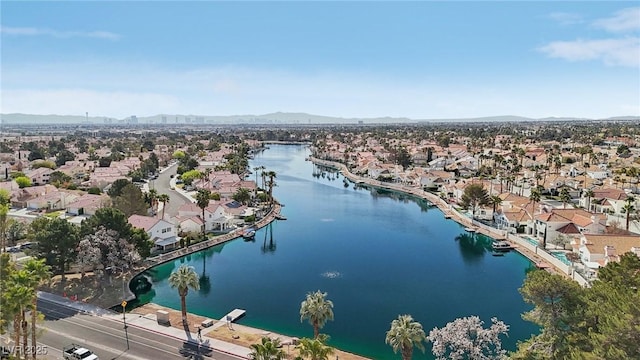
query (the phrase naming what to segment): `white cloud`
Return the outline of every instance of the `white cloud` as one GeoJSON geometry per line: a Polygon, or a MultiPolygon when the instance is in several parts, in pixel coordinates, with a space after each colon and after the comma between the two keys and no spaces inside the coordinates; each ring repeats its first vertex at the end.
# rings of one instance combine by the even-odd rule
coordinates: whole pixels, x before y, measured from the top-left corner
{"type": "Polygon", "coordinates": [[[584,22],[583,18],[580,14],[572,13],[558,12],[550,13],[548,17],[562,25],[570,25],[579,24],[584,22]]]}
{"type": "Polygon", "coordinates": [[[0,31],[3,34],[15,36],[49,36],[57,38],[74,38],[78,37],[85,38],[93,38],[109,40],[118,40],[121,36],[112,32],[102,31],[61,31],[44,28],[24,27],[9,27],[1,26],[0,31]]]}
{"type": "Polygon", "coordinates": [[[610,32],[620,33],[625,32],[631,32],[640,30],[640,7],[633,8],[629,8],[623,9],[615,13],[614,16],[607,18],[599,19],[593,22],[593,26],[603,29],[610,32]]]}
{"type": "Polygon", "coordinates": [[[618,39],[584,40],[580,39],[573,41],[556,41],[537,49],[553,58],[561,58],[569,61],[602,60],[606,65],[613,66],[640,67],[640,38],[636,37],[629,37],[618,39]]]}

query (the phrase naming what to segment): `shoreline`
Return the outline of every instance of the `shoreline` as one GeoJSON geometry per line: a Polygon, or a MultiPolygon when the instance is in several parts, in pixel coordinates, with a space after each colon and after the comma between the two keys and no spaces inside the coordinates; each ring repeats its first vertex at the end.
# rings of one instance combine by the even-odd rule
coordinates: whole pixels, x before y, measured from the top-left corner
{"type": "Polygon", "coordinates": [[[513,249],[529,260],[536,266],[547,270],[553,273],[563,275],[577,281],[580,285],[588,284],[588,281],[580,276],[567,266],[560,266],[560,260],[554,258],[545,252],[539,253],[537,247],[530,244],[527,247],[526,240],[515,234],[511,234],[503,230],[494,228],[473,220],[459,213],[453,206],[434,194],[423,190],[420,188],[410,188],[405,186],[392,183],[387,183],[372,179],[361,177],[351,173],[345,165],[337,162],[319,159],[311,156],[307,159],[316,165],[332,168],[337,170],[345,177],[356,184],[365,184],[373,187],[395,191],[414,196],[429,201],[434,205],[447,217],[461,225],[472,229],[495,240],[499,240],[506,241],[513,245],[513,249]]]}

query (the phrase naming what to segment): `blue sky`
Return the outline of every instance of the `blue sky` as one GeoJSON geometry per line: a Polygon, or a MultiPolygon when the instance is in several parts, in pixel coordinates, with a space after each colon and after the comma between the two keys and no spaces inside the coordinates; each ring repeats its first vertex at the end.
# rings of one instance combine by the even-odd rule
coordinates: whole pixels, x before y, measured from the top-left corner
{"type": "Polygon", "coordinates": [[[598,118],[623,115],[640,115],[640,7],[637,2],[598,1],[404,2],[305,2],[119,1],[63,2],[1,1],[1,113],[14,113],[90,115],[123,118],[130,115],[180,114],[211,115],[258,114],[280,111],[347,117],[401,116],[416,119],[456,118],[501,115],[517,115],[530,117],[567,116],[598,118]]]}

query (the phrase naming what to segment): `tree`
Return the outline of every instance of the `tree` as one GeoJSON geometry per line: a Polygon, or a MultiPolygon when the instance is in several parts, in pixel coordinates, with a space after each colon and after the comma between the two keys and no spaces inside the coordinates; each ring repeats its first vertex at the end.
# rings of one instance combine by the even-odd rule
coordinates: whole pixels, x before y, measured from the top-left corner
{"type": "Polygon", "coordinates": [[[24,269],[30,274],[32,290],[33,290],[31,308],[31,340],[32,350],[31,348],[32,359],[36,360],[36,338],[37,330],[36,332],[37,310],[37,290],[39,286],[50,278],[50,267],[44,263],[43,259],[38,260],[31,258],[24,265],[24,269]]]}
{"type": "Polygon", "coordinates": [[[425,350],[423,343],[426,339],[426,336],[421,324],[413,319],[411,315],[399,315],[398,318],[392,321],[390,330],[386,332],[385,342],[393,348],[394,353],[401,352],[402,358],[404,360],[411,360],[413,353],[413,348],[416,347],[424,352],[425,350]]]}
{"type": "Polygon", "coordinates": [[[68,150],[62,150],[57,154],[55,162],[57,166],[61,166],[65,164],[67,161],[71,161],[75,160],[75,154],[68,150]]]}
{"type": "Polygon", "coordinates": [[[334,354],[334,349],[330,347],[325,344],[326,336],[320,336],[320,338],[311,339],[307,338],[302,338],[297,348],[299,350],[300,356],[304,358],[308,358],[311,360],[328,360],[330,355],[334,354]]]}
{"type": "Polygon", "coordinates": [[[198,276],[193,267],[184,265],[182,265],[170,275],[168,281],[171,288],[177,288],[181,301],[181,308],[183,325],[188,326],[187,318],[186,299],[189,288],[193,289],[197,291],[199,288],[199,281],[198,276]]]}
{"type": "Polygon", "coordinates": [[[585,191],[585,195],[587,198],[587,211],[591,211],[591,200],[594,195],[594,193],[592,189],[588,189],[585,191]]]}
{"type": "Polygon", "coordinates": [[[508,326],[495,318],[492,318],[492,325],[488,328],[483,328],[484,322],[479,317],[475,316],[458,318],[441,329],[437,327],[431,330],[427,339],[433,343],[432,351],[438,360],[443,360],[447,359],[456,360],[487,360],[504,358],[506,354],[506,350],[502,349],[500,335],[506,335],[508,332],[508,326]]]}
{"type": "Polygon", "coordinates": [[[72,181],[72,178],[68,175],[60,171],[55,171],[50,174],[49,179],[49,183],[52,184],[57,187],[61,187],[63,184],[68,183],[72,181]]]}
{"type": "Polygon", "coordinates": [[[561,200],[563,204],[563,208],[567,209],[566,208],[566,204],[571,201],[572,198],[567,188],[565,187],[563,187],[559,195],[560,202],[561,200]]]}
{"type": "Polygon", "coordinates": [[[123,179],[118,179],[113,182],[110,187],[107,193],[112,199],[122,195],[123,194],[123,190],[127,185],[131,185],[133,183],[127,179],[121,178],[123,179]]]}
{"type": "MultiPolygon", "coordinates": [[[[7,242],[12,245],[16,244],[18,240],[25,238],[27,231],[28,226],[24,223],[15,219],[10,219],[6,221],[5,231],[3,235],[7,242]]],[[[0,227],[3,227],[1,223],[0,222],[0,227]]]]}
{"type": "Polygon", "coordinates": [[[170,201],[170,198],[168,194],[159,194],[157,200],[163,204],[162,213],[162,219],[164,219],[165,212],[167,203],[170,201]]]}
{"type": "Polygon", "coordinates": [[[82,246],[80,249],[86,257],[80,260],[84,264],[96,265],[92,261],[98,256],[98,263],[102,265],[102,270],[108,275],[108,280],[111,280],[110,274],[114,273],[116,269],[123,271],[127,271],[129,269],[140,260],[140,256],[135,249],[134,245],[130,243],[125,239],[118,237],[118,232],[101,226],[94,234],[89,234],[84,236],[82,246]],[[98,250],[91,251],[87,249],[87,243],[92,247],[98,250]]]}
{"type": "Polygon", "coordinates": [[[26,310],[31,307],[33,294],[31,276],[25,269],[12,271],[8,280],[4,283],[3,294],[6,298],[5,305],[9,309],[2,309],[13,316],[14,345],[19,346],[16,353],[16,358],[21,359],[20,349],[27,350],[27,331],[26,310]]]}
{"type": "Polygon", "coordinates": [[[269,178],[268,184],[269,188],[268,194],[269,192],[269,198],[272,205],[274,200],[273,197],[273,189],[276,185],[275,181],[273,180],[275,179],[277,175],[275,171],[268,171],[266,174],[267,178],[268,176],[269,178]]]}
{"type": "Polygon", "coordinates": [[[523,319],[533,322],[542,327],[541,333],[533,336],[530,340],[519,345],[518,353],[521,355],[526,354],[535,358],[563,358],[570,353],[572,332],[581,324],[580,316],[582,309],[586,306],[581,297],[581,287],[575,282],[558,275],[541,270],[536,270],[528,273],[520,292],[526,302],[533,305],[534,309],[524,314],[523,319]]]}
{"type": "Polygon", "coordinates": [[[319,290],[318,291],[307,294],[305,300],[301,302],[300,317],[301,322],[307,319],[314,329],[314,338],[317,339],[319,335],[319,329],[325,325],[327,321],[334,319],[333,309],[333,305],[332,301],[326,299],[327,293],[324,293],[319,290]]]}
{"type": "Polygon", "coordinates": [[[463,208],[471,210],[474,217],[477,209],[481,206],[490,204],[489,196],[486,189],[485,190],[482,184],[469,184],[465,189],[463,194],[461,198],[461,205],[463,208]]]}
{"type": "Polygon", "coordinates": [[[132,184],[127,184],[122,190],[122,194],[113,199],[113,203],[114,207],[122,211],[126,218],[130,217],[130,216],[135,214],[140,215],[147,215],[147,209],[145,200],[142,191],[136,186],[132,184]]]}
{"type": "Polygon", "coordinates": [[[123,212],[118,209],[109,207],[97,209],[91,218],[86,219],[81,223],[80,234],[82,238],[87,235],[96,233],[102,225],[106,229],[118,232],[117,238],[121,238],[134,245],[139,255],[143,258],[149,256],[153,243],[144,229],[133,228],[125,216],[123,212]]]}
{"type": "Polygon", "coordinates": [[[195,197],[197,205],[202,211],[202,218],[203,224],[202,233],[204,237],[205,235],[206,227],[205,210],[209,204],[209,202],[211,198],[211,192],[207,189],[198,189],[198,190],[195,197]]]}
{"type": "Polygon", "coordinates": [[[628,232],[630,222],[631,214],[636,211],[634,204],[635,200],[633,196],[628,196],[626,200],[625,199],[625,204],[622,209],[622,212],[626,214],[626,229],[628,232]]]}
{"type": "Polygon", "coordinates": [[[202,173],[200,171],[196,170],[190,170],[185,172],[181,175],[181,179],[182,179],[185,185],[191,185],[195,179],[198,179],[202,177],[202,173]]]}
{"type": "MultiPolygon", "coordinates": [[[[531,214],[531,215],[533,222],[533,235],[537,237],[536,221],[535,216],[536,208],[541,199],[541,193],[540,191],[537,187],[532,189],[530,195],[529,199],[532,201],[533,205],[533,214],[531,214]]],[[[545,246],[546,248],[546,244],[544,244],[545,246]]]]}
{"type": "Polygon", "coordinates": [[[85,272],[86,267],[91,266],[92,270],[95,270],[96,266],[99,265],[102,257],[102,255],[99,247],[94,246],[89,238],[86,237],[80,241],[78,247],[77,260],[77,264],[80,268],[81,274],[81,279],[84,279],[86,271],[85,272]]]}
{"type": "Polygon", "coordinates": [[[62,275],[62,282],[65,282],[65,273],[69,264],[75,260],[76,251],[79,241],[78,230],[76,226],[64,219],[41,217],[34,220],[31,224],[31,231],[29,235],[30,240],[37,243],[33,251],[38,258],[44,258],[47,265],[51,266],[54,271],[62,275]]]}
{"type": "Polygon", "coordinates": [[[26,187],[30,187],[32,184],[30,177],[22,176],[14,179],[15,181],[21,189],[26,187]]]}
{"type": "Polygon", "coordinates": [[[241,187],[236,192],[233,196],[232,198],[236,201],[237,201],[243,204],[248,204],[248,203],[251,198],[251,194],[249,190],[241,187]]]}
{"type": "Polygon", "coordinates": [[[285,352],[281,348],[280,339],[272,339],[268,337],[263,337],[260,344],[252,344],[251,347],[252,351],[249,355],[249,359],[254,360],[282,360],[286,358],[285,352]]]}
{"type": "Polygon", "coordinates": [[[8,223],[8,214],[10,206],[10,197],[9,192],[5,189],[0,189],[0,251],[5,251],[6,246],[8,223]]]}
{"type": "Polygon", "coordinates": [[[498,206],[502,204],[502,200],[499,196],[495,195],[491,195],[493,196],[490,196],[490,204],[491,204],[493,208],[493,212],[495,213],[498,206]]]}

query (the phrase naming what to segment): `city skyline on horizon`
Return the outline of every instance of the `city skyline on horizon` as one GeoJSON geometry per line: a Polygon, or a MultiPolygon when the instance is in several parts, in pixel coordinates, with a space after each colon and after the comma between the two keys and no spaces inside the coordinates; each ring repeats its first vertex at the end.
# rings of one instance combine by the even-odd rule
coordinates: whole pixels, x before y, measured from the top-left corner
{"type": "Polygon", "coordinates": [[[86,111],[106,117],[151,116],[165,113],[227,116],[244,114],[303,113],[344,118],[458,119],[510,115],[532,118],[565,117],[593,119],[640,115],[640,8],[636,2],[345,2],[89,2],[6,2],[2,2],[2,80],[2,113],[84,115],[86,111]]]}

